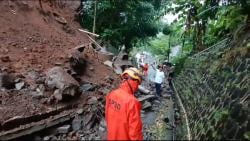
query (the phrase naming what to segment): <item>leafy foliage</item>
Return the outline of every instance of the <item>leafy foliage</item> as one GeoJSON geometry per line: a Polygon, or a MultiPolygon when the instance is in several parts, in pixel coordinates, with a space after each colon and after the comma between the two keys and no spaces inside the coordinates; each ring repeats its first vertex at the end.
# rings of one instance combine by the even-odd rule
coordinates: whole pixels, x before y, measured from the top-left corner
{"type": "MultiPolygon", "coordinates": [[[[158,32],[157,14],[158,14],[162,7],[161,0],[102,0],[98,0],[97,3],[96,28],[96,32],[101,35],[102,39],[109,41],[114,46],[120,46],[124,44],[127,49],[131,48],[133,43],[135,43],[138,39],[142,39],[151,36],[155,36],[158,32]]],[[[82,9],[80,14],[81,16],[81,24],[89,29],[92,28],[94,8],[94,0],[82,0],[83,4],[82,9]]]]}
{"type": "Polygon", "coordinates": [[[208,46],[212,45],[220,39],[229,34],[232,33],[243,24],[246,23],[247,19],[249,15],[249,8],[250,8],[248,0],[238,0],[240,1],[234,0],[205,0],[202,4],[202,1],[196,0],[178,0],[174,1],[175,7],[168,6],[168,9],[174,11],[174,13],[179,13],[179,20],[185,20],[185,28],[184,35],[184,39],[189,36],[189,40],[191,37],[194,48],[197,51],[202,50],[208,46]]]}

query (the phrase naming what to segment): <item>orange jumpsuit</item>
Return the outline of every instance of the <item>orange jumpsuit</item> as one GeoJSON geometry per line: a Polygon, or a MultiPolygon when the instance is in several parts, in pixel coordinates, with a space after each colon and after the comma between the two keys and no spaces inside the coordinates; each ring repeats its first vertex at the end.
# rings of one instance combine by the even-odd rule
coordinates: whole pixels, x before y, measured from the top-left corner
{"type": "Polygon", "coordinates": [[[110,140],[143,140],[142,129],[142,123],[140,113],[141,109],[141,105],[140,103],[134,96],[135,91],[138,89],[138,82],[132,80],[128,80],[123,82],[118,89],[111,91],[106,97],[105,116],[107,124],[107,133],[108,131],[107,139],[110,140]],[[129,87],[128,82],[130,83],[131,88],[129,87]]]}

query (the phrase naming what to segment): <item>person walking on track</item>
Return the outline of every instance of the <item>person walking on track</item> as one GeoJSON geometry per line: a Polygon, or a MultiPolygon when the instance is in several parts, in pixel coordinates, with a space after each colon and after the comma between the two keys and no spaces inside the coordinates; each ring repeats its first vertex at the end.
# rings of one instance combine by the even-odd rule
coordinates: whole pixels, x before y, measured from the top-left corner
{"type": "Polygon", "coordinates": [[[107,125],[107,139],[110,140],[143,140],[142,128],[141,111],[141,105],[134,95],[137,90],[142,80],[142,75],[140,71],[136,68],[128,68],[121,74],[122,81],[119,87],[119,88],[116,89],[110,92],[106,97],[105,113],[105,117],[107,125]]]}

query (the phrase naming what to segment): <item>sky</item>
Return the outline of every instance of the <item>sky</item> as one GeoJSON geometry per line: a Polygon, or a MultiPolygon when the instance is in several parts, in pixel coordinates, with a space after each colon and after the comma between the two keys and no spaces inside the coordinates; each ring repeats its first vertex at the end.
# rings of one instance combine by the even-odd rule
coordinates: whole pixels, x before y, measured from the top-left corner
{"type": "Polygon", "coordinates": [[[163,22],[169,24],[173,22],[178,16],[177,14],[175,15],[171,14],[173,13],[169,13],[165,15],[164,15],[162,19],[163,22]]]}

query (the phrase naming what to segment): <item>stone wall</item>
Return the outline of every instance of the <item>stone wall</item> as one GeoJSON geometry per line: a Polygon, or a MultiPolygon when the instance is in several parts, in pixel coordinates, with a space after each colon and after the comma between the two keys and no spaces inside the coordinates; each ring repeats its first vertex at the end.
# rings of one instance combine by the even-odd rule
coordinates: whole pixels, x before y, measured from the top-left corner
{"type": "Polygon", "coordinates": [[[246,41],[245,45],[239,46],[232,45],[229,39],[226,39],[205,51],[195,55],[187,59],[184,66],[184,70],[178,75],[174,82],[176,89],[180,96],[186,110],[190,126],[191,135],[192,139],[246,139],[250,140],[250,41],[246,41]]]}

